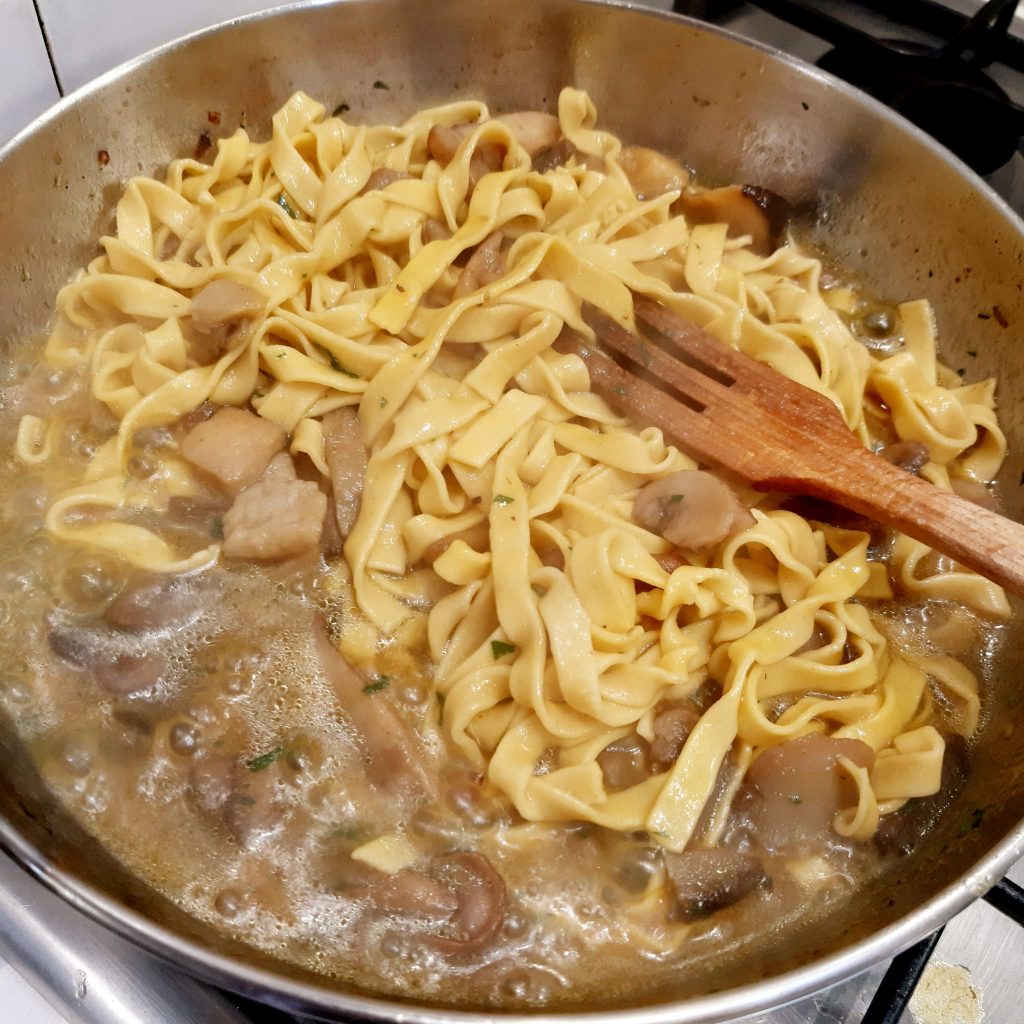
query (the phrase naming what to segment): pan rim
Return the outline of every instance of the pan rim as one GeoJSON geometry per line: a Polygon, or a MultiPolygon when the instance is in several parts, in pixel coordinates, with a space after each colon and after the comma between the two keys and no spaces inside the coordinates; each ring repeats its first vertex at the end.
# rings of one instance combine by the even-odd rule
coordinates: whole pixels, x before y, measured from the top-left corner
{"type": "MultiPolygon", "coordinates": [[[[605,1024],[613,1019],[628,1024],[707,1024],[786,1004],[855,975],[922,939],[987,891],[1024,852],[1024,819],[1019,822],[965,874],[894,924],[825,957],[764,980],[704,996],[644,1006],[590,1011],[567,1009],[541,1013],[464,1010],[402,1002],[390,998],[358,994],[299,980],[219,954],[157,923],[61,868],[37,848],[0,812],[0,847],[74,908],[141,947],[204,981],[284,1008],[304,1012],[342,1014],[414,1024],[462,1024],[486,1016],[512,1022],[564,1022],[569,1015],[583,1024],[605,1024]]],[[[900,115],[839,79],[777,49],[696,19],[651,9],[626,0],[566,0],[577,6],[623,10],[640,16],[684,25],[700,33],[713,35],[758,52],[848,97],[876,117],[893,124],[970,184],[1024,238],[1024,222],[988,184],[958,158],[900,115]]],[[[376,5],[380,0],[301,0],[245,15],[183,35],[124,62],[75,89],[29,123],[0,148],[0,166],[28,140],[60,121],[90,96],[132,76],[138,70],[212,35],[228,34],[238,26],[268,21],[314,8],[376,5]]],[[[432,0],[411,0],[428,5],[432,0]]]]}

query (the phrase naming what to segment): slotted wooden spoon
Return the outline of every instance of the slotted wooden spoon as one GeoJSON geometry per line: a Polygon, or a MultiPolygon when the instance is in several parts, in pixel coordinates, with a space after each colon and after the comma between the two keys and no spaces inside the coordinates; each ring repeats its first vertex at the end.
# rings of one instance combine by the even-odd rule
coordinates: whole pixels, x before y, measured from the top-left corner
{"type": "Polygon", "coordinates": [[[1024,526],[939,488],[864,448],[844,423],[838,409],[830,400],[720,342],[706,331],[647,298],[636,297],[635,317],[649,337],[634,335],[595,310],[587,309],[586,318],[604,348],[619,358],[581,344],[575,349],[588,362],[593,388],[642,423],[655,424],[699,461],[733,471],[757,489],[816,497],[838,504],[914,537],[1018,595],[1024,596],[1024,526]]]}

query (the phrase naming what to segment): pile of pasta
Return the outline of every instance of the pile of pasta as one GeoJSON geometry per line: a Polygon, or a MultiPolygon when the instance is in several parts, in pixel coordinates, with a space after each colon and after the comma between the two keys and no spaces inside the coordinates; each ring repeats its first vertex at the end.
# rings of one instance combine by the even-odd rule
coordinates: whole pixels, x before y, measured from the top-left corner
{"type": "MultiPolygon", "coordinates": [[[[561,131],[576,153],[562,165],[539,173],[509,128],[478,102],[458,102],[418,113],[400,126],[350,124],[299,92],[274,117],[270,142],[253,142],[242,128],[218,143],[213,161],[177,160],[160,180],[133,178],[117,207],[116,234],[102,239],[102,253],[63,290],[45,359],[54,367],[87,371],[93,394],[119,418],[119,430],[47,515],[51,533],[162,573],[194,572],[219,559],[219,544],[183,555],[137,519],[197,487],[187,466],[169,453],[155,476],[141,482],[125,472],[137,431],[174,422],[203,403],[248,407],[287,430],[291,449],[327,473],[320,419],[338,406],[357,405],[369,455],[359,516],[337,571],[361,620],[379,639],[428,645],[446,735],[530,821],[589,821],[621,831],[644,829],[673,851],[690,843],[727,757],[733,793],[760,750],[811,732],[864,740],[877,754],[871,771],[847,762],[860,798],[834,822],[840,834],[866,839],[884,814],[938,788],[944,741],[930,722],[932,686],[955,704],[964,736],[976,729],[980,703],[974,675],[952,658],[894,653],[872,620],[871,601],[891,599],[889,567],[869,558],[868,535],[806,520],[768,496],[748,494],[755,522],[712,550],[667,570],[658,559],[671,545],[633,522],[632,502],[642,485],[696,464],[654,429],[626,420],[590,388],[585,362],[553,346],[565,328],[592,340],[580,308],[588,302],[621,324],[632,325],[632,292],[649,296],[796,381],[830,396],[865,445],[875,444],[864,410],[887,419],[896,438],[923,441],[932,457],[922,474],[948,489],[951,473],[983,482],[993,478],[1006,448],[994,414],[993,382],[965,384],[937,361],[932,313],[924,301],[900,306],[903,345],[879,358],[856,339],[839,312],[843,290],[824,288],[820,263],[789,244],[764,257],[720,224],[690,225],[677,211],[680,189],[640,201],[619,163],[620,140],[596,128],[596,111],[585,93],[566,87],[557,102],[561,131]],[[650,740],[656,706],[693,695],[710,678],[722,687],[669,769],[619,792],[608,792],[596,757],[609,743],[634,732],[650,740]],[[266,310],[214,362],[197,362],[182,325],[194,295],[218,278],[238,281],[266,297],[266,310]],[[510,242],[499,278],[456,297],[457,259],[498,230],[510,242]],[[427,154],[431,126],[472,124],[447,167],[427,154]],[[502,167],[471,184],[473,153],[492,142],[506,150],[502,167]],[[371,173],[381,167],[411,175],[364,192],[371,173]],[[462,532],[486,523],[487,545],[469,545],[462,532]],[[424,239],[429,220],[445,223],[451,238],[424,239]],[[459,534],[429,566],[424,551],[459,534]],[[107,517],[76,515],[100,505],[107,517]]],[[[990,617],[1009,614],[1002,591],[969,571],[931,561],[927,547],[900,535],[889,556],[893,577],[908,601],[953,600],[990,617]]],[[[24,462],[46,460],[51,446],[46,423],[27,416],[17,444],[24,462]]],[[[727,792],[703,838],[721,833],[729,802],[727,792]]]]}

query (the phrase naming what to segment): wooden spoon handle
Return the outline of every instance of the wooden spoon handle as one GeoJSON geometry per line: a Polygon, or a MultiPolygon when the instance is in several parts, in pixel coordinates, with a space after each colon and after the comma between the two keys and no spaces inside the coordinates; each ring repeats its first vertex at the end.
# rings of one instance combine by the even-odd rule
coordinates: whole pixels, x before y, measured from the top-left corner
{"type": "MultiPolygon", "coordinates": [[[[868,516],[923,542],[1019,596],[1024,596],[1024,526],[932,484],[891,464],[857,445],[841,454],[825,474],[812,481],[800,481],[797,490],[828,500],[868,516]]],[[[786,491],[785,481],[773,481],[772,485],[786,491]]]]}

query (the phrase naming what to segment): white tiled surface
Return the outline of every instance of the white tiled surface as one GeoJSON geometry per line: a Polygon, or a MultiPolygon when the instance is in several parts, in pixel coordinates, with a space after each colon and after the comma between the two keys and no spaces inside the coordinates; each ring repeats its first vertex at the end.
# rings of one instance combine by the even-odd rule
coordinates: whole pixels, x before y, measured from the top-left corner
{"type": "Polygon", "coordinates": [[[0,963],[0,1019],[11,1024],[65,1024],[64,1020],[38,995],[20,978],[10,966],[0,963]]]}
{"type": "Polygon", "coordinates": [[[0,145],[57,100],[59,96],[37,20],[32,0],[0,0],[0,145]]]}
{"type": "Polygon", "coordinates": [[[281,5],[284,0],[131,0],[37,0],[40,15],[46,30],[61,84],[65,92],[73,91],[106,70],[159,45],[183,35],[235,17],[281,5]]]}

